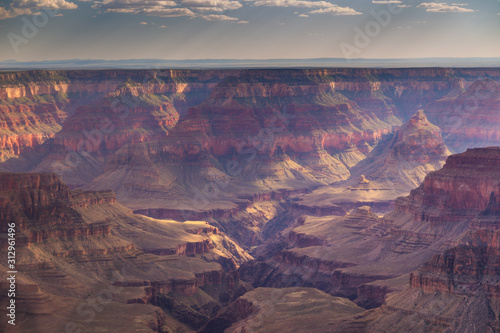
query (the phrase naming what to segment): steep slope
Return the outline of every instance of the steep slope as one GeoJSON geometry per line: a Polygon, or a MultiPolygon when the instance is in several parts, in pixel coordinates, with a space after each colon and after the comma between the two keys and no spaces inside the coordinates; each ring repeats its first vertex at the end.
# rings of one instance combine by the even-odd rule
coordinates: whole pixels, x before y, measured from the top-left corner
{"type": "MultiPolygon", "coordinates": [[[[256,287],[283,287],[292,284],[300,286],[315,287],[336,296],[348,297],[364,307],[379,306],[389,292],[402,290],[406,287],[409,274],[434,255],[446,250],[467,234],[472,225],[488,226],[493,223],[486,213],[495,209],[494,198],[498,197],[500,188],[500,147],[468,150],[464,153],[450,156],[442,169],[428,174],[423,183],[408,196],[397,199],[394,210],[381,218],[372,213],[369,207],[362,207],[347,216],[316,216],[306,215],[298,218],[286,228],[254,250],[257,260],[244,264],[240,269],[241,277],[256,287]]],[[[485,240],[493,237],[485,235],[485,240]]]]}
{"type": "Polygon", "coordinates": [[[364,310],[347,299],[333,297],[313,288],[283,288],[279,289],[267,288],[257,288],[240,297],[225,309],[219,312],[217,316],[207,323],[200,332],[206,333],[223,332],[297,332],[326,332],[339,320],[359,313],[364,310]]]}
{"type": "Polygon", "coordinates": [[[387,212],[392,206],[393,201],[399,196],[406,195],[420,184],[428,173],[439,169],[443,166],[447,156],[450,154],[441,137],[440,129],[428,121],[424,113],[420,110],[397,130],[393,135],[380,142],[378,146],[369,153],[366,158],[351,169],[351,176],[348,180],[318,189],[303,197],[299,204],[305,207],[322,207],[341,206],[347,209],[368,204],[377,212],[387,212]]]}
{"type": "Polygon", "coordinates": [[[372,163],[363,163],[356,168],[356,172],[363,174],[372,183],[387,181],[393,185],[386,185],[406,194],[410,190],[419,186],[429,172],[441,169],[445,162],[446,158],[450,153],[444,143],[441,137],[440,129],[436,126],[430,123],[424,113],[420,110],[407,122],[401,126],[380,156],[376,156],[376,152],[372,152],[367,158],[367,162],[372,160],[372,163]]]}
{"type": "MultiPolygon", "coordinates": [[[[0,99],[2,106],[2,119],[10,125],[2,125],[6,136],[0,137],[4,160],[11,157],[17,157],[21,151],[35,147],[54,135],[59,129],[46,113],[56,109],[63,114],[72,114],[77,106],[91,104],[106,95],[115,92],[118,87],[129,80],[140,84],[148,94],[168,96],[181,117],[185,116],[190,108],[205,102],[214,88],[223,81],[233,84],[241,74],[251,73],[261,76],[270,83],[274,81],[304,81],[304,76],[308,80],[330,86],[332,90],[353,102],[362,110],[367,110],[383,121],[393,123],[396,117],[400,122],[406,120],[420,108],[429,105],[428,113],[432,122],[445,129],[445,136],[453,148],[459,151],[472,145],[496,144],[498,140],[493,124],[498,123],[494,113],[497,90],[494,86],[500,77],[499,69],[450,69],[429,68],[409,69],[339,69],[294,70],[147,70],[35,71],[6,72],[0,73],[0,99]],[[488,127],[487,131],[478,131],[481,125],[488,127]],[[463,147],[458,147],[458,140],[465,140],[463,147]],[[463,126],[468,129],[462,132],[455,129],[463,126]],[[20,111],[29,117],[16,115],[20,111]],[[470,87],[470,92],[463,92],[470,87]]],[[[320,150],[317,165],[328,173],[328,165],[338,164],[337,159],[320,159],[323,154],[320,150]]],[[[260,94],[257,90],[263,88],[246,86],[248,101],[258,103],[258,98],[252,100],[252,94],[260,94]]],[[[295,88],[294,93],[311,94],[306,84],[295,88]]],[[[330,94],[322,94],[317,97],[320,103],[331,100],[330,94]]],[[[285,86],[274,86],[278,89],[287,90],[285,86]]],[[[299,113],[297,118],[304,124],[304,123],[299,113]]],[[[299,105],[294,112],[301,112],[299,105]]]]}
{"type": "Polygon", "coordinates": [[[22,152],[29,151],[40,145],[49,139],[54,137],[57,132],[62,128],[62,124],[67,117],[71,107],[66,96],[62,95],[58,95],[55,100],[50,94],[45,96],[37,96],[20,100],[6,100],[0,99],[0,162],[19,156],[22,152]]]}
{"type": "MultiPolygon", "coordinates": [[[[203,222],[180,222],[153,219],[134,215],[126,208],[118,204],[112,192],[94,192],[72,191],[53,174],[11,174],[1,173],[0,178],[0,206],[1,232],[6,234],[9,223],[15,223],[16,237],[16,267],[18,271],[17,324],[12,332],[44,332],[63,331],[68,323],[85,332],[93,332],[113,326],[126,328],[124,321],[139,331],[162,331],[186,325],[196,328],[203,324],[223,304],[238,296],[242,291],[235,268],[250,258],[247,253],[215,228],[203,222]],[[87,302],[98,302],[99,306],[80,316],[87,302]],[[167,296],[176,305],[166,309],[161,301],[167,296]],[[114,319],[108,318],[115,312],[114,319]]],[[[1,282],[2,304],[6,302],[8,282],[1,282]]],[[[1,253],[7,255],[6,243],[2,243],[1,253]]],[[[2,263],[4,280],[7,268],[2,263]]]]}
{"type": "Polygon", "coordinates": [[[425,107],[425,111],[431,121],[442,129],[444,138],[447,145],[456,152],[461,152],[468,148],[475,147],[494,146],[499,144],[500,140],[500,118],[498,110],[500,109],[500,84],[490,78],[476,81],[465,91],[457,96],[446,97],[432,102],[425,107]]]}
{"type": "MultiPolygon", "coordinates": [[[[201,191],[206,184],[211,182],[228,183],[232,193],[226,192],[226,196],[251,196],[257,193],[315,187],[329,182],[345,179],[349,174],[349,168],[362,159],[375,143],[399,121],[393,116],[386,117],[383,122],[370,110],[359,110],[356,104],[335,91],[331,85],[320,81],[321,77],[309,77],[298,71],[247,71],[238,76],[228,78],[217,85],[205,102],[190,110],[188,115],[175,127],[164,141],[157,144],[148,144],[133,149],[127,148],[117,153],[120,160],[127,160],[127,154],[147,154],[152,166],[147,169],[164,170],[164,179],[154,179],[150,186],[164,186],[173,193],[179,193],[179,198],[169,198],[183,200],[201,191]]],[[[97,180],[90,188],[96,188],[105,180],[116,191],[119,198],[125,202],[130,194],[115,187],[125,182],[137,188],[132,205],[140,206],[137,199],[141,197],[141,184],[133,185],[134,179],[114,179],[118,175],[123,175],[126,165],[116,165],[116,157],[112,162],[114,168],[97,180]]],[[[228,201],[218,194],[208,201],[228,201]]],[[[162,200],[156,205],[167,208],[172,205],[162,200]]],[[[152,203],[150,190],[146,192],[148,203],[152,203]]],[[[233,206],[230,199],[226,207],[233,206]]]]}
{"type": "Polygon", "coordinates": [[[500,282],[499,249],[500,211],[495,196],[492,192],[487,208],[471,220],[471,230],[461,239],[456,241],[452,247],[439,254],[435,255],[410,276],[408,289],[390,296],[381,308],[363,314],[357,318],[352,318],[339,325],[340,330],[348,330],[356,327],[358,331],[375,331],[398,332],[412,326],[417,331],[444,332],[496,332],[500,330],[500,322],[498,318],[500,310],[500,282]]]}
{"type": "Polygon", "coordinates": [[[178,121],[179,115],[173,105],[173,100],[162,94],[152,94],[143,86],[130,79],[117,87],[117,90],[92,104],[79,107],[72,116],[67,119],[62,129],[55,137],[49,148],[49,154],[32,171],[54,171],[59,173],[63,179],[74,186],[81,186],[90,182],[102,173],[108,156],[125,145],[142,142],[157,141],[165,138],[178,121]]]}

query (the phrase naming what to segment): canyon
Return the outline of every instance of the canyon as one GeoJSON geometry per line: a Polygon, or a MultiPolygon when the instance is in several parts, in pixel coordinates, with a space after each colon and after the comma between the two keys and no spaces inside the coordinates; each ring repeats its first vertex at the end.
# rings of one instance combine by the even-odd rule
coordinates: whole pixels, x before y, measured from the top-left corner
{"type": "MultiPolygon", "coordinates": [[[[6,235],[9,223],[16,223],[19,327],[1,327],[9,332],[97,331],[109,329],[140,332],[289,332],[292,326],[296,332],[397,332],[413,326],[416,331],[498,331],[499,289],[498,275],[500,176],[500,68],[442,68],[394,69],[332,68],[324,69],[134,70],[89,70],[0,72],[0,229],[6,235]],[[80,315],[88,302],[100,302],[88,316],[80,315]]],[[[2,281],[7,267],[2,263],[2,281]]]]}

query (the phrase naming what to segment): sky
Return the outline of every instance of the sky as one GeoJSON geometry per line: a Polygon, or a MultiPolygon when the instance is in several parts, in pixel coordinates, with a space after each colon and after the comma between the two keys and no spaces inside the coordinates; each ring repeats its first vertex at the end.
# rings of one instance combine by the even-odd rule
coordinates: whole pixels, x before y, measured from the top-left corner
{"type": "Polygon", "coordinates": [[[317,58],[357,58],[378,59],[444,57],[500,57],[500,0],[445,0],[433,2],[429,0],[177,0],[0,0],[0,60],[32,61],[74,59],[161,59],[174,60],[197,59],[294,59],[317,58]]]}

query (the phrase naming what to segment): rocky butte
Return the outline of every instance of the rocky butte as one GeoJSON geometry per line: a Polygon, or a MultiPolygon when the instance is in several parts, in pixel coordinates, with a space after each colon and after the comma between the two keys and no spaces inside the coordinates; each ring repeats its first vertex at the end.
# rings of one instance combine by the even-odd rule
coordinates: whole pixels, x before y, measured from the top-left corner
{"type": "MultiPolygon", "coordinates": [[[[500,200],[500,68],[417,68],[397,69],[331,68],[327,69],[299,69],[23,71],[0,73],[0,230],[5,233],[9,222],[17,223],[19,325],[12,332],[59,332],[70,326],[85,332],[113,330],[143,332],[238,332],[246,329],[261,332],[311,331],[399,332],[411,327],[418,331],[498,332],[498,207],[500,200]],[[112,295],[90,317],[78,315],[105,295],[112,295]]],[[[2,262],[2,281],[7,270],[2,262]]]]}

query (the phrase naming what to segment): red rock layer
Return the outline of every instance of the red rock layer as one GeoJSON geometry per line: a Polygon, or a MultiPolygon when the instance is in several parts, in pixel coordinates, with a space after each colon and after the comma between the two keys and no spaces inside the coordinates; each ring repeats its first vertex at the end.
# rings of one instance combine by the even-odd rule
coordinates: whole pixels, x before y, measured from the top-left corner
{"type": "MultiPolygon", "coordinates": [[[[7,233],[10,223],[15,223],[16,243],[21,246],[27,246],[31,243],[40,243],[50,238],[71,239],[78,237],[105,237],[110,235],[110,226],[106,221],[90,224],[85,223],[81,215],[71,207],[73,194],[66,185],[61,182],[56,174],[18,174],[0,173],[0,219],[4,222],[0,227],[0,232],[7,233]]],[[[83,192],[77,191],[75,205],[83,205],[95,203],[101,201],[115,201],[114,197],[104,192],[102,197],[98,192],[89,194],[88,198],[82,201],[83,192]]]]}
{"type": "Polygon", "coordinates": [[[418,271],[411,274],[410,279],[410,286],[414,288],[421,288],[426,292],[440,292],[469,295],[475,295],[481,292],[485,293],[489,297],[500,299],[500,282],[499,278],[500,274],[500,231],[481,230],[473,232],[467,237],[467,241],[460,245],[435,256],[421,267],[418,271]]]}
{"type": "Polygon", "coordinates": [[[475,295],[482,292],[489,297],[500,299],[500,206],[496,199],[495,193],[491,192],[489,201],[485,209],[471,223],[472,230],[454,247],[442,253],[437,255],[420,267],[418,271],[412,273],[410,277],[410,286],[414,288],[421,288],[427,292],[437,291],[456,294],[475,295]]]}
{"type": "Polygon", "coordinates": [[[13,157],[28,149],[37,147],[48,139],[53,138],[60,129],[62,124],[67,116],[64,103],[55,103],[30,101],[26,104],[4,104],[0,103],[0,162],[13,157]]]}
{"type": "Polygon", "coordinates": [[[477,214],[486,208],[492,191],[498,198],[500,194],[500,148],[496,147],[469,150],[464,153],[450,156],[441,170],[428,174],[423,183],[407,197],[397,199],[395,206],[395,212],[385,218],[391,219],[393,215],[398,213],[411,214],[415,221],[429,223],[430,227],[443,226],[447,224],[453,226],[453,222],[463,221],[474,218],[477,214]]]}

